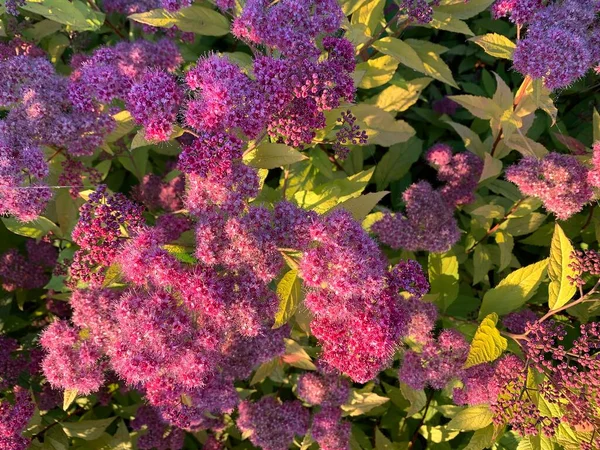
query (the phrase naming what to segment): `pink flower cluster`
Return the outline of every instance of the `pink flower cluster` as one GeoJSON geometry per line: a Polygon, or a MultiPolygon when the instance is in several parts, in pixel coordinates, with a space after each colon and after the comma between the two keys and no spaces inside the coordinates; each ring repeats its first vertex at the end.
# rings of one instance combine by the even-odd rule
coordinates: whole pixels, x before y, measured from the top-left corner
{"type": "MultiPolygon", "coordinates": [[[[594,65],[600,63],[600,51],[598,46],[599,32],[595,14],[600,10],[597,0],[567,0],[551,2],[543,8],[539,2],[520,0],[510,11],[516,23],[529,22],[526,38],[519,41],[513,57],[514,69],[535,79],[543,79],[545,86],[552,90],[567,87],[581,77],[594,65]]],[[[503,9],[498,15],[506,13],[503,9]]]]}
{"type": "Polygon", "coordinates": [[[542,0],[497,0],[492,7],[492,13],[495,19],[503,17],[510,17],[510,21],[521,26],[531,21],[537,11],[544,7],[542,0]]]}
{"type": "Polygon", "coordinates": [[[547,210],[555,214],[558,219],[565,220],[581,210],[593,197],[593,191],[588,179],[591,172],[573,156],[550,152],[541,160],[531,157],[522,158],[517,164],[510,167],[506,170],[506,179],[517,185],[523,194],[540,198],[547,210]]]}
{"type": "Polygon", "coordinates": [[[387,214],[372,226],[373,233],[377,235],[380,241],[394,249],[400,248],[411,251],[424,250],[437,253],[448,251],[460,238],[460,231],[453,215],[454,209],[458,206],[470,203],[474,200],[474,192],[483,169],[483,161],[472,153],[460,153],[453,155],[450,146],[443,144],[436,144],[427,152],[426,159],[438,172],[438,179],[445,183],[440,189],[434,189],[429,182],[423,181],[411,185],[403,194],[403,199],[406,206],[405,214],[387,214]]]}

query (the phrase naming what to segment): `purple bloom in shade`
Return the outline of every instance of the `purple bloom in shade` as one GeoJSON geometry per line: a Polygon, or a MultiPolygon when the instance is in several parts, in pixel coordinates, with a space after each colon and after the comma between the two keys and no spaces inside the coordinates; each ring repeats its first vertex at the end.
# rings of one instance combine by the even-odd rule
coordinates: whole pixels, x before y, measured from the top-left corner
{"type": "Polygon", "coordinates": [[[205,450],[224,450],[225,448],[224,444],[219,441],[215,436],[211,435],[209,435],[207,439],[204,443],[202,448],[205,450]]]}
{"type": "Polygon", "coordinates": [[[404,192],[403,197],[406,204],[406,215],[399,214],[387,214],[379,221],[374,224],[371,229],[381,242],[395,249],[401,248],[411,251],[424,250],[437,253],[448,251],[460,238],[460,231],[453,215],[453,211],[438,191],[434,190],[429,183],[423,181],[412,185],[404,192]]]}
{"type": "Polygon", "coordinates": [[[437,308],[433,303],[421,301],[414,297],[410,297],[400,302],[400,303],[407,319],[401,334],[403,339],[411,341],[415,343],[424,345],[432,341],[432,332],[438,317],[438,312],[437,308]]]}
{"type": "Polygon", "coordinates": [[[441,99],[434,102],[431,108],[438,114],[446,114],[450,116],[455,114],[460,105],[446,96],[441,99]]]}
{"type": "Polygon", "coordinates": [[[497,0],[492,7],[492,14],[495,19],[497,19],[510,16],[510,21],[518,25],[523,25],[529,23],[537,12],[544,7],[542,0],[497,0]]]}
{"type": "Polygon", "coordinates": [[[301,375],[298,379],[297,388],[297,396],[311,405],[327,405],[337,407],[347,402],[350,391],[350,385],[348,381],[336,374],[330,373],[326,373],[322,374],[309,372],[301,375]]]}
{"type": "Polygon", "coordinates": [[[191,220],[187,216],[171,214],[163,214],[157,219],[155,227],[155,234],[158,241],[168,243],[176,240],[186,231],[192,230],[193,224],[191,220]]]}
{"type": "Polygon", "coordinates": [[[234,20],[231,32],[238,38],[254,43],[276,48],[286,56],[293,57],[305,54],[315,48],[313,41],[319,35],[323,33],[332,33],[340,27],[343,17],[343,13],[338,3],[334,0],[284,0],[274,3],[267,0],[248,0],[245,5],[239,17],[234,20]]]}
{"type": "Polygon", "coordinates": [[[567,87],[585,74],[590,68],[593,62],[587,37],[579,31],[573,31],[561,26],[556,26],[535,34],[529,33],[525,39],[519,41],[513,57],[513,67],[522,74],[537,79],[543,78],[545,86],[551,90],[567,87]]]}
{"type": "Polygon", "coordinates": [[[420,354],[410,350],[406,352],[399,373],[400,380],[415,389],[421,389],[427,385],[435,389],[443,389],[450,380],[460,376],[469,351],[469,345],[461,334],[455,330],[448,329],[442,331],[436,340],[428,343],[424,346],[420,354]]]}
{"type": "Polygon", "coordinates": [[[543,203],[545,208],[556,215],[559,220],[565,220],[581,210],[593,197],[593,191],[588,182],[588,170],[575,157],[552,152],[548,154],[541,160],[531,157],[522,158],[517,164],[510,167],[506,170],[506,179],[517,186],[523,194],[539,198],[543,203]]]}
{"type": "Polygon", "coordinates": [[[235,0],[216,0],[215,2],[217,7],[222,11],[227,11],[233,9],[235,6],[235,0]]]}
{"type": "Polygon", "coordinates": [[[538,317],[534,312],[528,309],[523,310],[518,312],[513,312],[508,314],[503,318],[502,323],[505,328],[512,333],[520,334],[524,333],[528,325],[536,321],[538,317]]]}
{"type": "Polygon", "coordinates": [[[183,100],[183,93],[173,76],[163,71],[155,70],[148,70],[137,83],[133,84],[127,96],[127,107],[136,121],[142,124],[145,129],[145,136],[148,141],[168,141],[173,129],[173,124],[176,120],[180,105],[183,100]]]}
{"type": "Polygon", "coordinates": [[[135,187],[134,198],[145,205],[151,210],[161,209],[169,212],[178,210],[183,208],[183,198],[185,191],[185,179],[183,175],[179,175],[168,182],[164,182],[159,176],[152,174],[146,174],[139,185],[135,187]]]}
{"type": "Polygon", "coordinates": [[[183,8],[189,7],[192,3],[192,0],[161,0],[161,6],[166,10],[170,12],[175,12],[183,8]]]}
{"type": "Polygon", "coordinates": [[[10,292],[20,288],[23,289],[34,289],[43,287],[48,282],[50,277],[46,274],[43,266],[36,264],[19,253],[17,249],[12,248],[0,256],[0,278],[3,289],[10,292]]]}
{"type": "Polygon", "coordinates": [[[308,429],[309,421],[309,414],[299,401],[281,402],[272,397],[264,397],[256,402],[243,401],[238,407],[239,415],[236,424],[242,432],[248,434],[248,438],[252,444],[265,450],[287,450],[296,435],[301,436],[305,435],[308,429]]]}
{"type": "MultiPolygon", "coordinates": [[[[433,15],[433,10],[431,6],[427,0],[401,0],[399,7],[402,9],[406,10],[406,13],[410,19],[422,24],[426,24],[432,21],[433,15]]],[[[439,5],[439,0],[433,0],[432,5],[439,5]]]]}
{"type": "Polygon", "coordinates": [[[421,266],[416,260],[407,260],[405,261],[401,261],[391,270],[389,278],[390,287],[394,290],[407,292],[420,299],[429,291],[430,287],[429,283],[421,266]]]}
{"type": "Polygon", "coordinates": [[[151,406],[143,405],[138,408],[134,419],[131,423],[133,430],[141,430],[142,432],[137,441],[137,446],[140,450],[163,449],[178,450],[183,448],[185,433],[183,430],[169,426],[164,421],[157,410],[151,406]]]}
{"type": "Polygon", "coordinates": [[[314,415],[311,430],[311,434],[314,440],[319,444],[319,448],[326,450],[346,450],[350,448],[351,423],[342,419],[342,412],[339,408],[329,407],[324,407],[319,412],[314,415]]]}
{"type": "Polygon", "coordinates": [[[62,172],[59,177],[57,183],[60,186],[70,186],[69,194],[74,199],[79,198],[80,189],[83,188],[83,181],[86,177],[90,185],[98,185],[102,180],[102,176],[99,171],[92,167],[88,167],[81,161],[73,159],[67,156],[67,157],[61,164],[62,172]]]}
{"type": "Polygon", "coordinates": [[[438,170],[442,167],[444,167],[450,164],[452,160],[453,154],[452,149],[449,145],[442,143],[437,143],[430,148],[426,153],[425,158],[429,164],[438,170]]]}
{"type": "Polygon", "coordinates": [[[483,161],[477,156],[472,153],[464,152],[453,156],[450,162],[446,165],[439,166],[438,171],[438,179],[446,183],[440,190],[442,196],[449,205],[459,206],[474,202],[474,193],[483,170],[483,161]]]}
{"type": "Polygon", "coordinates": [[[596,188],[600,188],[600,141],[593,143],[593,152],[591,161],[592,167],[588,173],[588,181],[590,185],[596,188]]]}
{"type": "Polygon", "coordinates": [[[14,390],[15,398],[13,405],[6,399],[0,401],[0,448],[8,450],[24,450],[29,446],[30,440],[25,438],[21,434],[22,432],[33,415],[35,406],[31,399],[29,391],[16,386],[14,390]]]}
{"type": "Polygon", "coordinates": [[[0,335],[0,389],[3,390],[10,387],[15,384],[22,369],[22,362],[17,358],[15,354],[18,349],[19,345],[18,341],[7,336],[0,335]]]}
{"type": "Polygon", "coordinates": [[[232,135],[221,132],[213,132],[209,133],[202,133],[189,145],[184,145],[181,153],[179,156],[179,168],[186,173],[217,179],[221,177],[224,178],[231,173],[233,161],[241,159],[243,143],[240,139],[232,135]]]}
{"type": "Polygon", "coordinates": [[[264,129],[266,122],[265,99],[256,82],[248,77],[240,68],[226,57],[213,54],[208,57],[199,60],[197,66],[186,73],[186,83],[194,94],[193,98],[189,100],[186,107],[185,120],[189,126],[201,131],[218,132],[222,130],[231,131],[237,128],[241,129],[248,137],[255,138],[264,129]]]}
{"type": "Polygon", "coordinates": [[[458,405],[494,404],[500,392],[500,388],[495,377],[495,369],[492,364],[484,363],[466,369],[462,375],[461,380],[463,383],[463,388],[455,388],[453,392],[453,400],[458,405]]]}
{"type": "Polygon", "coordinates": [[[59,320],[51,324],[42,334],[40,340],[41,345],[47,352],[42,364],[44,375],[53,387],[63,389],[74,389],[84,395],[97,391],[104,382],[104,370],[102,362],[100,361],[101,355],[100,349],[90,340],[82,340],[79,336],[79,331],[63,321],[59,320]]]}

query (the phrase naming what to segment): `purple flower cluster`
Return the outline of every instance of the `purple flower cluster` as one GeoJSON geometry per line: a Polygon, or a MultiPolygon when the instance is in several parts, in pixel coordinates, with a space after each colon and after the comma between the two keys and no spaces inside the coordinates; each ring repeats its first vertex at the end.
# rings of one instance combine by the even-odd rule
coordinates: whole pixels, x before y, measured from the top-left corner
{"type": "Polygon", "coordinates": [[[2,288],[7,291],[14,291],[17,289],[34,289],[43,287],[49,280],[47,271],[54,266],[58,255],[56,249],[51,243],[43,241],[36,243],[33,239],[26,242],[27,258],[23,255],[15,248],[10,249],[0,256],[0,279],[2,283],[2,288]]]}
{"type": "Polygon", "coordinates": [[[140,436],[137,441],[137,447],[141,450],[149,450],[153,449],[160,450],[180,450],[183,446],[185,434],[183,430],[170,427],[162,419],[157,410],[149,406],[144,405],[139,407],[131,424],[133,430],[145,430],[145,433],[140,436]]]}
{"type": "Polygon", "coordinates": [[[17,387],[13,390],[15,394],[14,403],[11,404],[7,399],[0,401],[0,448],[7,450],[25,450],[29,444],[29,440],[20,435],[34,413],[34,405],[30,397],[30,392],[21,388],[17,387]]]}
{"type": "Polygon", "coordinates": [[[593,152],[591,161],[592,167],[588,174],[588,181],[590,185],[596,188],[600,188],[600,141],[593,144],[593,152]]]}
{"type": "Polygon", "coordinates": [[[238,407],[239,415],[236,423],[242,432],[249,435],[250,441],[256,446],[266,450],[287,450],[296,435],[301,436],[306,434],[309,424],[309,414],[307,409],[303,408],[300,402],[294,401],[282,403],[272,397],[264,397],[256,402],[243,401],[238,407]]]}
{"type": "Polygon", "coordinates": [[[448,251],[458,240],[461,234],[453,214],[455,207],[471,203],[474,199],[474,192],[483,169],[483,162],[474,154],[467,152],[453,155],[451,147],[445,144],[436,144],[426,153],[426,159],[438,172],[438,179],[445,184],[440,189],[434,189],[429,182],[422,181],[411,185],[403,194],[406,210],[405,214],[387,214],[372,226],[373,233],[377,235],[381,242],[395,249],[401,248],[411,251],[425,250],[438,253],[448,251]]]}
{"type": "MultiPolygon", "coordinates": [[[[183,175],[176,176],[168,182],[163,181],[158,175],[152,174],[146,174],[139,185],[135,188],[134,197],[152,211],[160,209],[167,212],[171,212],[179,210],[183,208],[183,197],[185,193],[185,179],[183,175]]],[[[163,215],[159,219],[166,217],[171,217],[163,215]]]]}
{"type": "Polygon", "coordinates": [[[534,16],[536,12],[540,10],[544,6],[542,0],[497,0],[492,7],[492,14],[495,19],[498,19],[502,17],[510,17],[510,21],[518,25],[523,25],[529,23],[534,16]]]}
{"type": "Polygon", "coordinates": [[[518,1],[511,13],[517,22],[529,22],[527,37],[519,42],[513,56],[514,68],[518,71],[535,79],[543,78],[545,86],[552,90],[567,87],[581,77],[594,65],[600,63],[600,52],[598,48],[598,29],[595,19],[600,8],[596,0],[566,0],[553,2],[540,9],[536,2],[518,1]],[[525,3],[529,6],[520,6],[525,3]]]}
{"type": "Polygon", "coordinates": [[[350,385],[348,381],[340,377],[336,374],[330,373],[318,374],[320,373],[305,373],[298,378],[297,389],[297,396],[311,405],[326,405],[337,407],[345,403],[348,399],[350,391],[350,385]]]}
{"type": "Polygon", "coordinates": [[[434,0],[430,3],[426,0],[402,0],[399,5],[400,9],[404,9],[410,20],[415,21],[421,24],[426,24],[430,22],[433,18],[433,12],[432,5],[435,6],[439,5],[440,0],[434,0]]]}
{"type": "Polygon", "coordinates": [[[189,0],[105,0],[103,3],[103,9],[107,12],[114,12],[126,15],[130,15],[136,13],[141,13],[157,9],[162,8],[170,12],[174,12],[191,5],[193,1],[189,0]]]}
{"type": "Polygon", "coordinates": [[[506,170],[506,178],[511,182],[517,185],[523,194],[540,198],[547,210],[555,214],[558,219],[565,220],[581,210],[593,198],[593,191],[588,181],[589,170],[584,166],[573,156],[550,152],[541,160],[531,157],[526,157],[506,170]]]}
{"type": "Polygon", "coordinates": [[[579,286],[583,286],[586,282],[584,278],[585,273],[596,277],[600,276],[600,254],[594,250],[583,250],[585,251],[576,250],[571,255],[571,263],[568,265],[578,274],[573,277],[569,277],[570,282],[579,286]]]}
{"type": "Polygon", "coordinates": [[[323,407],[320,411],[314,414],[311,429],[311,434],[314,440],[318,443],[320,448],[324,450],[342,450],[350,448],[351,423],[342,419],[340,408],[328,407],[323,407]]]}
{"type": "Polygon", "coordinates": [[[336,156],[340,159],[346,159],[350,150],[345,144],[350,144],[354,145],[367,143],[368,137],[365,131],[360,129],[360,126],[356,125],[356,117],[349,111],[346,112],[342,112],[341,117],[338,121],[341,125],[341,127],[336,133],[336,141],[333,146],[336,156]]]}

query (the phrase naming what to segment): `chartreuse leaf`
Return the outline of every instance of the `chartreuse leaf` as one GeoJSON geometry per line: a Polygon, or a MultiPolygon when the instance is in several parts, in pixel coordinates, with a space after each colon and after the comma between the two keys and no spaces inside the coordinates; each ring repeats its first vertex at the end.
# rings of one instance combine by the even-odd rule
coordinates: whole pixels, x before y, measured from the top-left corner
{"type": "Polygon", "coordinates": [[[435,303],[439,306],[442,311],[446,310],[458,296],[459,287],[458,260],[456,256],[450,253],[438,254],[440,253],[430,253],[428,257],[428,271],[431,288],[430,293],[437,296],[435,303]]]}
{"type": "Polygon", "coordinates": [[[74,31],[92,31],[97,30],[103,25],[105,18],[105,14],[99,11],[95,11],[87,4],[78,0],[68,1],[70,0],[29,0],[20,8],[26,11],[38,14],[59,23],[67,25],[74,31]]]}
{"type": "Polygon", "coordinates": [[[501,107],[493,100],[485,97],[469,95],[457,95],[453,96],[449,96],[450,99],[464,107],[474,116],[485,120],[489,120],[497,118],[501,116],[503,112],[501,107]]]}
{"type": "Polygon", "coordinates": [[[110,143],[116,141],[129,133],[133,130],[135,126],[135,122],[129,111],[123,110],[113,115],[113,119],[114,119],[116,123],[116,127],[114,131],[109,134],[106,138],[106,142],[110,143]]]}
{"type": "Polygon", "coordinates": [[[229,21],[217,11],[197,5],[193,5],[175,12],[170,12],[163,9],[158,9],[142,13],[133,14],[128,17],[131,20],[148,25],[161,28],[170,28],[176,25],[181,31],[188,32],[192,32],[200,35],[217,36],[222,36],[228,34],[230,30],[229,21]]]}
{"type": "Polygon", "coordinates": [[[351,18],[351,23],[354,25],[361,24],[365,26],[365,33],[373,37],[383,17],[384,12],[385,0],[370,0],[354,13],[351,18]]]}
{"type": "Polygon", "coordinates": [[[352,111],[356,117],[362,128],[368,135],[368,143],[388,147],[398,143],[405,142],[415,135],[415,131],[409,124],[404,121],[395,119],[395,116],[381,109],[374,105],[363,104],[353,106],[352,111]]]}
{"type": "Polygon", "coordinates": [[[263,143],[244,156],[244,160],[252,167],[266,169],[271,169],[295,163],[307,159],[307,157],[295,149],[284,144],[272,143],[263,143]]]}
{"type": "Polygon", "coordinates": [[[347,403],[341,406],[345,416],[356,416],[364,414],[386,403],[391,399],[384,397],[372,392],[362,392],[352,389],[350,398],[347,403]]]}
{"type": "Polygon", "coordinates": [[[359,88],[368,89],[378,87],[385,84],[391,80],[398,66],[398,61],[394,58],[388,55],[384,55],[379,57],[368,60],[357,65],[356,72],[362,75],[358,85],[359,88]]]}
{"type": "Polygon", "coordinates": [[[483,429],[492,423],[493,414],[488,405],[477,405],[475,406],[467,407],[461,411],[447,424],[447,428],[452,430],[471,431],[483,429]]]}
{"type": "Polygon", "coordinates": [[[63,394],[63,410],[65,410],[66,411],[69,407],[75,400],[77,398],[78,392],[76,389],[66,389],[63,394]]]}
{"type": "Polygon", "coordinates": [[[358,197],[347,200],[337,206],[336,209],[341,208],[345,209],[351,213],[355,220],[362,221],[380,201],[384,197],[390,192],[388,191],[382,191],[365,194],[358,197]]]}
{"type": "Polygon", "coordinates": [[[483,428],[475,431],[469,442],[467,446],[464,450],[483,450],[487,448],[491,447],[494,440],[494,426],[491,424],[483,428]]]}
{"type": "Polygon", "coordinates": [[[512,60],[513,54],[516,47],[516,44],[506,37],[495,33],[490,33],[485,35],[472,37],[469,40],[477,44],[488,54],[494,57],[512,60]]]}
{"type": "Polygon", "coordinates": [[[111,418],[96,420],[86,420],[78,422],[61,422],[62,430],[70,437],[75,437],[89,441],[99,438],[107,427],[117,418],[115,417],[109,417],[111,418]]]}
{"type": "Polygon", "coordinates": [[[48,219],[42,216],[41,216],[34,220],[29,222],[22,222],[14,218],[2,218],[2,221],[8,230],[16,234],[27,237],[36,239],[40,239],[50,232],[55,233],[59,238],[62,234],[58,226],[48,219]]]}
{"type": "MultiPolygon", "coordinates": [[[[486,362],[490,362],[495,360],[507,349],[507,340],[501,336],[496,326],[498,320],[498,316],[495,312],[485,317],[479,326],[471,343],[469,354],[465,363],[464,368],[468,368],[486,362]]],[[[486,426],[489,422],[483,425],[486,426]]]]}
{"type": "Polygon", "coordinates": [[[374,48],[384,54],[394,57],[401,63],[414,70],[421,72],[425,72],[425,68],[421,59],[416,51],[407,43],[399,39],[392,37],[385,37],[373,43],[373,48],[374,48]]]}
{"type": "Polygon", "coordinates": [[[503,315],[519,308],[529,300],[535,293],[541,282],[546,277],[546,270],[548,266],[548,258],[541,261],[519,269],[511,273],[506,277],[494,288],[487,291],[484,295],[479,315],[480,319],[492,313],[503,315]]]}
{"type": "Polygon", "coordinates": [[[301,282],[297,270],[289,270],[282,278],[277,285],[276,292],[279,299],[279,307],[275,317],[275,323],[273,328],[278,328],[286,324],[296,311],[302,297],[301,286],[301,282]]]}
{"type": "Polygon", "coordinates": [[[184,263],[193,264],[197,262],[196,258],[190,254],[189,248],[185,246],[173,244],[166,244],[161,247],[172,255],[179,261],[184,263]]]}
{"type": "Polygon", "coordinates": [[[444,122],[446,122],[459,134],[462,139],[464,143],[466,148],[483,159],[485,155],[489,155],[488,150],[481,140],[479,136],[473,131],[469,128],[461,124],[457,123],[448,120],[444,122]]]}
{"type": "Polygon", "coordinates": [[[446,63],[441,59],[440,55],[448,50],[446,47],[426,41],[411,39],[407,39],[405,42],[410,45],[417,54],[421,60],[423,65],[425,74],[456,88],[459,88],[452,75],[452,72],[446,63]]]}
{"type": "Polygon", "coordinates": [[[514,240],[512,236],[507,233],[503,231],[499,231],[495,233],[495,240],[500,250],[500,259],[499,264],[498,271],[501,271],[508,267],[511,261],[512,257],[512,253],[514,246],[514,240]]]}
{"type": "Polygon", "coordinates": [[[417,102],[421,93],[433,80],[431,78],[423,77],[407,81],[402,86],[396,85],[392,85],[383,90],[380,94],[368,100],[367,103],[372,103],[385,111],[404,111],[417,102]]]}
{"type": "Polygon", "coordinates": [[[466,23],[448,13],[439,11],[434,11],[432,16],[432,20],[426,25],[432,28],[444,30],[464,34],[469,36],[473,36],[474,34],[466,23]]]}
{"type": "Polygon", "coordinates": [[[548,273],[551,281],[548,289],[549,296],[548,303],[550,310],[557,309],[568,303],[575,294],[577,290],[577,285],[569,280],[576,277],[580,274],[568,265],[571,263],[571,255],[574,250],[571,243],[558,223],[556,223],[551,243],[548,269],[548,273]]]}
{"type": "Polygon", "coordinates": [[[438,7],[434,7],[434,11],[444,12],[458,19],[464,20],[475,16],[487,9],[495,0],[471,0],[468,2],[464,2],[464,0],[441,0],[438,7]]]}
{"type": "Polygon", "coordinates": [[[483,280],[492,267],[491,252],[487,245],[481,244],[475,247],[473,263],[474,268],[473,281],[473,285],[477,284],[483,280]]]}

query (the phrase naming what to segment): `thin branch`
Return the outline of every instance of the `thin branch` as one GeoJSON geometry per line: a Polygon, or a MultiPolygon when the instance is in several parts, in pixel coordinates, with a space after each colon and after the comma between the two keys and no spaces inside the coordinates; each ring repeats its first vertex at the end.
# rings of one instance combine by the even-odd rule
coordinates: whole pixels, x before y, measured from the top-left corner
{"type": "Polygon", "coordinates": [[[513,206],[496,225],[489,229],[483,237],[473,244],[470,248],[466,250],[466,253],[470,253],[481,243],[488,237],[497,231],[509,218],[518,208],[525,199],[523,198],[514,204],[513,206]]]}

